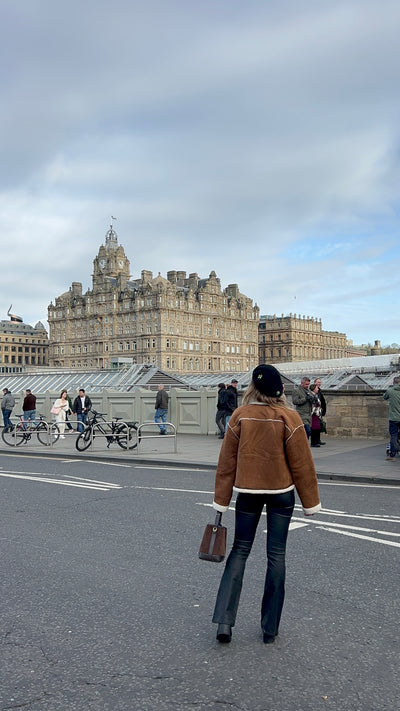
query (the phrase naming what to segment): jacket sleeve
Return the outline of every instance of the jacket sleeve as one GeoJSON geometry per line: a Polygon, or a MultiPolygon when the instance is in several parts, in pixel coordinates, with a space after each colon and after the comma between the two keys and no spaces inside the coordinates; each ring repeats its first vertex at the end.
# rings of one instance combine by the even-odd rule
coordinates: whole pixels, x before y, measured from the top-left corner
{"type": "Polygon", "coordinates": [[[294,429],[286,441],[286,456],[296,490],[300,498],[304,513],[308,515],[314,514],[321,509],[321,505],[319,495],[317,478],[314,463],[303,424],[299,418],[300,421],[294,429]]]}
{"type": "Polygon", "coordinates": [[[302,388],[296,388],[293,390],[292,399],[294,405],[304,405],[307,399],[306,395],[306,391],[302,388]]]}
{"type": "Polygon", "coordinates": [[[324,416],[325,416],[326,412],[326,401],[324,396],[320,391],[319,395],[321,403],[321,415],[324,416]]]}
{"type": "Polygon", "coordinates": [[[222,443],[216,472],[214,497],[213,506],[217,511],[224,512],[228,509],[232,494],[236,476],[237,456],[240,438],[240,424],[232,420],[237,416],[233,415],[222,443]]]}

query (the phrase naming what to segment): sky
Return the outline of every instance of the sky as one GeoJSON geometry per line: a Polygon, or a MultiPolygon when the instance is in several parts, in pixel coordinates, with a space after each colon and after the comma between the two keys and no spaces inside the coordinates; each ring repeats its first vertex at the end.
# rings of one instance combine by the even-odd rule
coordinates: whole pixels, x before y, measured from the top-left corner
{"type": "Polygon", "coordinates": [[[224,288],[233,282],[260,307],[260,314],[298,314],[322,319],[322,329],[343,332],[355,343],[400,343],[400,160],[400,3],[396,0],[205,0],[70,0],[66,3],[43,0],[1,0],[0,214],[3,238],[0,289],[0,319],[6,319],[9,307],[27,323],[47,322],[47,306],[75,281],[82,281],[84,291],[92,285],[93,262],[114,215],[114,228],[130,262],[132,278],[138,278],[143,268],[166,276],[168,270],[184,270],[204,278],[214,269],[224,288]]]}

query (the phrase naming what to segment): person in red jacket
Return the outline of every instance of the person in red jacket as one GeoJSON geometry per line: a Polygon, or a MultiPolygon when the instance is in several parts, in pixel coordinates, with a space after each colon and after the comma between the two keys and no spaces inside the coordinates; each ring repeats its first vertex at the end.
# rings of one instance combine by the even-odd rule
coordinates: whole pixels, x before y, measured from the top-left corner
{"type": "Polygon", "coordinates": [[[261,608],[261,626],[264,644],[274,642],[277,635],[284,601],[285,583],[285,559],[287,535],[295,501],[294,488],[298,493],[306,516],[312,515],[321,509],[316,473],[306,434],[300,415],[287,404],[280,374],[274,366],[262,364],[256,367],[252,374],[252,380],[244,396],[242,405],[233,412],[221,448],[216,474],[213,507],[222,513],[228,509],[233,491],[237,491],[234,541],[220,584],[212,621],[218,625],[217,640],[222,643],[230,642],[238,608],[246,562],[252,546],[261,514],[265,505],[267,513],[267,568],[261,608]]]}

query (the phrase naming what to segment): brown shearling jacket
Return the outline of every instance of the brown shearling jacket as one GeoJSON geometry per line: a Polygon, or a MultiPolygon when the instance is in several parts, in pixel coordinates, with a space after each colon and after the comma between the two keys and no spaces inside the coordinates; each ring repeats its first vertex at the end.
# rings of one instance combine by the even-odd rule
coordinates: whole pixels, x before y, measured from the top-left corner
{"type": "Polygon", "coordinates": [[[222,444],[216,473],[214,502],[213,507],[219,511],[226,511],[230,502],[233,490],[248,493],[282,493],[296,488],[305,514],[313,514],[321,509],[315,468],[302,420],[297,412],[288,407],[276,406],[257,402],[241,406],[235,410],[231,418],[222,444]]]}

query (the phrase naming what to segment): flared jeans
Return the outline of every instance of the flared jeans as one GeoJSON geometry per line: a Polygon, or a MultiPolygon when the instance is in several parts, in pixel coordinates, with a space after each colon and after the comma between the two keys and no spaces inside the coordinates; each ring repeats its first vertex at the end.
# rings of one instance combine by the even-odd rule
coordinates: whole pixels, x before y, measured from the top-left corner
{"type": "Polygon", "coordinates": [[[266,541],[267,567],[261,609],[261,626],[263,633],[269,636],[275,636],[278,632],[285,594],[285,569],[286,545],[289,526],[294,507],[294,490],[278,494],[255,494],[239,493],[236,500],[235,531],[233,546],[226,563],[225,569],[220,583],[213,616],[213,622],[234,626],[241,593],[246,562],[252,547],[258,524],[264,505],[267,511],[267,536],[266,541]]]}

